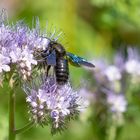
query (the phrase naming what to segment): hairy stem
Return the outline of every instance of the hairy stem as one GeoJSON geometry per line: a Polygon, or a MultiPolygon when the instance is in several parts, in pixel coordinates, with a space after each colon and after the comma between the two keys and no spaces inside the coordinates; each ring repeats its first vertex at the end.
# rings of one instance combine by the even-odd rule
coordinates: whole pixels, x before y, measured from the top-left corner
{"type": "Polygon", "coordinates": [[[12,88],[10,92],[9,103],[9,136],[8,140],[15,140],[16,136],[15,132],[14,134],[15,126],[15,93],[13,89],[12,88]]]}
{"type": "Polygon", "coordinates": [[[29,123],[23,127],[15,130],[15,134],[23,133],[24,132],[31,128],[34,124],[33,120],[32,122],[29,123]]]}

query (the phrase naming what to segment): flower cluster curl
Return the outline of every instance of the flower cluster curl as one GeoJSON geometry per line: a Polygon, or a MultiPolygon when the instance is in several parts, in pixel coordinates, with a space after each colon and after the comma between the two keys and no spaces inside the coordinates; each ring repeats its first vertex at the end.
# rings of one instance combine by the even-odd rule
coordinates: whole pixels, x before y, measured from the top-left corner
{"type": "MultiPolygon", "coordinates": [[[[35,82],[33,83],[32,83],[31,87],[25,86],[24,85],[24,89],[27,95],[26,101],[29,103],[30,112],[31,116],[31,120],[35,120],[33,121],[37,124],[43,125],[47,124],[46,125],[50,124],[52,129],[52,131],[51,131],[53,134],[57,132],[59,132],[65,129],[67,122],[72,118],[73,118],[77,117],[80,111],[83,107],[83,105],[82,105],[84,101],[78,94],[78,93],[71,88],[70,83],[68,83],[62,86],[58,85],[57,84],[55,79],[53,76],[49,76],[51,77],[41,78],[40,86],[37,88],[33,88],[36,87],[37,87],[35,82]]],[[[39,80],[38,78],[37,81],[39,80]]]]}
{"type": "Polygon", "coordinates": [[[46,36],[38,32],[36,28],[31,29],[24,24],[23,21],[20,21],[15,24],[13,24],[11,25],[4,22],[0,22],[0,73],[2,74],[6,74],[4,73],[8,72],[16,66],[16,68],[18,72],[22,79],[22,80],[26,80],[30,78],[32,70],[32,69],[36,64],[37,66],[37,59],[35,55],[37,52],[43,50],[47,48],[50,41],[51,40],[46,37],[43,36],[46,36]]]}

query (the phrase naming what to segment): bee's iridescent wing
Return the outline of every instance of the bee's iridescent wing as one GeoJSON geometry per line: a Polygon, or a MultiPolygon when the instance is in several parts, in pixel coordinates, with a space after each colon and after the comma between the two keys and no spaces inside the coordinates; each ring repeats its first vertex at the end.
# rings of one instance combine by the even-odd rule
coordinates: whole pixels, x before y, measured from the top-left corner
{"type": "Polygon", "coordinates": [[[96,66],[95,65],[89,62],[83,58],[69,52],[67,52],[67,57],[70,63],[75,66],[80,67],[80,66],[84,66],[92,68],[96,66]]]}
{"type": "Polygon", "coordinates": [[[46,59],[47,65],[55,66],[56,64],[56,54],[55,50],[53,51],[48,55],[47,54],[46,59]]]}

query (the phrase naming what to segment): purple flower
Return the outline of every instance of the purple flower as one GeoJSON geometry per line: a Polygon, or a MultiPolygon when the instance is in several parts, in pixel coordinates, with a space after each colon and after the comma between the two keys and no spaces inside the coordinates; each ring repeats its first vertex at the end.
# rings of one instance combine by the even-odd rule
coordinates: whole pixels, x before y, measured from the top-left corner
{"type": "Polygon", "coordinates": [[[121,67],[118,67],[115,65],[114,64],[110,65],[105,62],[105,60],[101,60],[103,59],[96,61],[95,64],[96,66],[94,70],[95,83],[97,84],[99,88],[101,87],[105,87],[112,90],[119,91],[120,91],[121,85],[120,87],[121,82],[123,75],[122,77],[122,72],[120,68],[121,67]]]}
{"type": "Polygon", "coordinates": [[[63,130],[69,119],[74,117],[77,116],[82,108],[83,103],[83,99],[79,96],[77,92],[73,91],[69,83],[66,84],[62,86],[56,84],[55,77],[45,77],[47,78],[43,78],[40,83],[41,83],[40,86],[34,86],[37,84],[33,84],[31,88],[29,88],[26,86],[25,85],[24,89],[27,95],[27,100],[26,100],[29,104],[30,108],[31,118],[32,119],[37,123],[42,125],[49,124],[52,126],[52,133],[57,133],[55,132],[63,130]]]}
{"type": "Polygon", "coordinates": [[[94,63],[96,66],[93,73],[96,81],[97,83],[103,85],[107,83],[108,81],[107,77],[106,77],[104,72],[107,66],[107,64],[103,59],[99,59],[94,62],[94,63]]]}
{"type": "Polygon", "coordinates": [[[10,65],[9,67],[10,61],[10,59],[5,48],[2,47],[1,49],[0,58],[0,73],[4,72],[3,71],[7,72],[10,71],[10,65]]]}
{"type": "Polygon", "coordinates": [[[3,48],[9,49],[9,47],[13,45],[14,41],[13,39],[14,33],[13,33],[11,28],[10,27],[10,26],[2,24],[1,26],[0,24],[0,48],[5,47],[3,48]]]}
{"type": "Polygon", "coordinates": [[[125,98],[124,94],[122,94],[116,93],[112,91],[107,89],[103,89],[104,93],[105,92],[107,96],[107,103],[108,103],[110,107],[110,111],[114,112],[115,113],[119,113],[117,114],[124,113],[126,111],[127,107],[127,102],[125,98]]]}
{"type": "Polygon", "coordinates": [[[111,111],[115,112],[119,112],[122,113],[126,111],[127,102],[126,101],[124,97],[124,95],[120,94],[116,95],[118,94],[111,94],[107,96],[107,101],[110,105],[111,107],[111,111]]]}
{"type": "Polygon", "coordinates": [[[126,62],[125,66],[126,72],[128,72],[130,74],[140,76],[140,70],[139,72],[140,66],[140,58],[138,52],[138,50],[137,49],[129,48],[128,49],[128,60],[126,62]]]}
{"type": "Polygon", "coordinates": [[[122,78],[121,73],[119,69],[119,67],[118,69],[115,65],[112,65],[108,66],[105,70],[104,74],[105,74],[109,81],[114,82],[112,81],[120,80],[122,78]]]}
{"type": "Polygon", "coordinates": [[[140,70],[139,72],[140,68],[140,62],[137,60],[135,60],[131,59],[133,60],[128,60],[125,65],[126,70],[129,74],[136,75],[140,76],[140,70]]]}
{"type": "Polygon", "coordinates": [[[84,98],[85,102],[84,100],[84,105],[85,107],[89,105],[91,103],[95,102],[96,99],[95,98],[94,94],[89,90],[85,87],[81,87],[83,88],[80,88],[78,92],[81,97],[84,98]]]}
{"type": "Polygon", "coordinates": [[[39,26],[32,29],[25,25],[23,21],[19,21],[15,24],[12,24],[10,25],[6,23],[5,24],[3,20],[0,23],[0,64],[1,68],[0,69],[0,73],[10,71],[10,66],[11,68],[14,64],[15,71],[17,71],[22,79],[23,80],[29,80],[31,77],[32,71],[35,65],[37,65],[38,57],[39,56],[41,55],[41,51],[45,50],[48,46],[48,44],[50,41],[51,40],[46,37],[45,38],[45,34],[41,33],[39,26]]]}
{"type": "Polygon", "coordinates": [[[126,73],[128,73],[130,77],[130,79],[129,77],[131,83],[135,84],[140,83],[140,60],[139,53],[138,49],[134,48],[128,48],[127,52],[128,54],[128,58],[125,63],[125,69],[126,73]]]}
{"type": "Polygon", "coordinates": [[[10,71],[10,68],[8,64],[10,63],[10,61],[9,57],[3,56],[1,53],[0,56],[0,74],[2,71],[6,71],[6,72],[10,71]]]}

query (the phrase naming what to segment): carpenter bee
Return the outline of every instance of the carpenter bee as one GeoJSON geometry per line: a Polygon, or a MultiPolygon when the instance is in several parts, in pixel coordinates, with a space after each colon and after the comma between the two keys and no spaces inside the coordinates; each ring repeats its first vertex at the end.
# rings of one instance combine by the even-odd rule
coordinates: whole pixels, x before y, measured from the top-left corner
{"type": "Polygon", "coordinates": [[[89,67],[91,68],[95,67],[94,65],[83,58],[69,52],[66,52],[65,48],[60,44],[54,41],[50,41],[50,42],[48,46],[45,51],[43,51],[41,55],[43,59],[47,65],[47,70],[46,72],[48,76],[49,70],[53,65],[55,74],[56,78],[56,82],[59,84],[57,85],[63,85],[67,83],[69,78],[69,67],[68,62],[69,62],[73,65],[78,67],[83,66],[89,67]]]}

